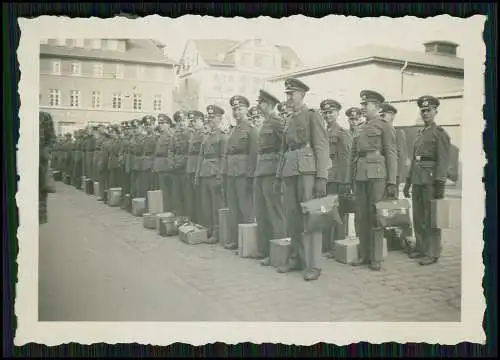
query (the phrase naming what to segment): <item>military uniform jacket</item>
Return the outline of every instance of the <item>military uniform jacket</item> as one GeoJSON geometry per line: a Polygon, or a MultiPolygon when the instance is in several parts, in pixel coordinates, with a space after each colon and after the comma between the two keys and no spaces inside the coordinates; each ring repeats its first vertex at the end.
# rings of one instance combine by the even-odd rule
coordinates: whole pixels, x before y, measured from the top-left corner
{"type": "Polygon", "coordinates": [[[143,140],[143,151],[142,164],[141,169],[145,171],[148,170],[152,170],[153,168],[155,155],[155,151],[157,139],[155,134],[152,133],[145,136],[143,140]]]}
{"type": "Polygon", "coordinates": [[[349,131],[341,127],[338,123],[334,122],[327,129],[329,141],[329,148],[331,163],[331,167],[328,172],[328,182],[342,183],[347,184],[351,182],[351,155],[353,138],[349,131]]]}
{"type": "Polygon", "coordinates": [[[244,176],[253,179],[257,161],[258,139],[257,129],[247,121],[243,121],[235,126],[228,138],[225,158],[221,165],[222,166],[221,173],[227,176],[235,177],[244,176]]]}
{"type": "Polygon", "coordinates": [[[139,171],[143,170],[142,169],[143,148],[144,140],[146,135],[141,133],[135,136],[131,147],[131,151],[133,155],[132,166],[132,170],[139,171]]]}
{"type": "Polygon", "coordinates": [[[187,129],[176,129],[172,139],[170,142],[168,152],[169,163],[172,167],[172,172],[184,173],[186,169],[187,160],[189,145],[190,131],[187,129]]]}
{"type": "Polygon", "coordinates": [[[411,183],[417,185],[432,184],[436,181],[446,182],[449,161],[450,141],[449,134],[441,127],[433,124],[419,131],[413,147],[412,158],[409,175],[409,179],[411,183]]]}
{"type": "Polygon", "coordinates": [[[267,115],[266,113],[264,121],[258,135],[258,155],[255,173],[255,177],[270,175],[275,176],[279,165],[284,127],[285,120],[274,114],[267,115]]]}
{"type": "Polygon", "coordinates": [[[191,174],[196,173],[198,163],[198,159],[200,152],[201,147],[205,134],[201,129],[200,131],[193,131],[190,137],[188,155],[186,169],[186,173],[191,174]]]}
{"type": "Polygon", "coordinates": [[[171,167],[168,157],[170,142],[172,141],[173,135],[173,131],[169,129],[160,135],[156,143],[155,152],[155,156],[153,170],[156,172],[166,172],[170,171],[171,167]]]}
{"type": "Polygon", "coordinates": [[[227,134],[219,129],[216,129],[208,131],[201,145],[196,173],[196,177],[201,177],[203,178],[217,176],[215,177],[220,177],[224,174],[221,171],[227,145],[227,134]]]}
{"type": "Polygon", "coordinates": [[[122,158],[123,166],[126,173],[130,172],[131,168],[131,155],[130,151],[131,143],[131,135],[124,135],[124,136],[121,140],[120,153],[120,157],[122,158]]]}
{"type": "Polygon", "coordinates": [[[277,173],[277,177],[282,178],[295,176],[303,174],[313,174],[317,178],[328,179],[329,153],[329,146],[328,137],[323,119],[319,113],[313,110],[308,109],[305,104],[300,109],[293,114],[289,118],[284,132],[282,148],[283,152],[277,173]]]}
{"type": "Polygon", "coordinates": [[[396,184],[397,166],[397,148],[396,137],[394,129],[390,124],[380,118],[376,118],[367,122],[360,126],[359,131],[359,135],[353,140],[352,155],[353,162],[352,169],[355,173],[352,177],[357,181],[363,181],[379,179],[385,179],[388,184],[396,184]]]}
{"type": "Polygon", "coordinates": [[[102,171],[106,171],[109,170],[109,162],[111,150],[111,141],[112,140],[107,137],[103,139],[102,138],[100,147],[101,149],[98,158],[98,170],[102,172],[102,171]]]}

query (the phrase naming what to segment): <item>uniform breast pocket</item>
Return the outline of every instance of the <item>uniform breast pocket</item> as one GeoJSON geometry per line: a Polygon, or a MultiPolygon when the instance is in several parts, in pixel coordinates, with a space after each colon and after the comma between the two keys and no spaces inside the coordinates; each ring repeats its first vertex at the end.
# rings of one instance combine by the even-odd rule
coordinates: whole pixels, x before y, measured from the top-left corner
{"type": "Polygon", "coordinates": [[[314,172],[316,171],[316,167],[315,158],[311,148],[305,148],[298,152],[298,167],[299,171],[304,173],[309,172],[314,172]]]}
{"type": "Polygon", "coordinates": [[[296,122],[295,127],[296,141],[299,143],[307,142],[309,140],[308,137],[307,126],[305,122],[301,121],[297,123],[296,122]]]}
{"type": "Polygon", "coordinates": [[[381,159],[367,159],[366,164],[366,175],[367,179],[384,179],[386,178],[386,174],[385,161],[381,159]]]}
{"type": "Polygon", "coordinates": [[[371,147],[377,147],[380,145],[381,141],[381,130],[375,128],[371,128],[366,131],[366,138],[367,144],[371,147]]]}
{"type": "Polygon", "coordinates": [[[273,143],[274,138],[273,137],[273,133],[272,129],[262,129],[262,130],[259,135],[260,140],[260,144],[264,145],[268,145],[273,143]]]}

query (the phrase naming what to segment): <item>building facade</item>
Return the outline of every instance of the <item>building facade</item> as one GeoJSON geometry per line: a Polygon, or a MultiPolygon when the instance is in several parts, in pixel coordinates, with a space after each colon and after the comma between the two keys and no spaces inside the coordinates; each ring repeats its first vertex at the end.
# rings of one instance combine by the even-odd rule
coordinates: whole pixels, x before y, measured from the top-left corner
{"type": "Polygon", "coordinates": [[[164,55],[164,46],[154,40],[140,39],[51,39],[42,42],[40,46],[40,90],[39,107],[53,116],[56,130],[59,134],[72,131],[87,125],[103,123],[105,124],[140,118],[146,115],[154,115],[172,112],[172,90],[174,82],[174,62],[164,55]]]}
{"type": "Polygon", "coordinates": [[[253,102],[257,99],[259,89],[263,88],[268,77],[299,67],[302,63],[293,50],[289,47],[270,44],[260,39],[250,39],[243,42],[223,39],[194,39],[187,42],[182,56],[176,70],[177,78],[174,93],[174,100],[176,109],[197,109],[203,111],[208,104],[215,104],[223,108],[227,112],[223,119],[226,124],[233,121],[229,104],[229,98],[236,94],[243,95],[253,102]]]}

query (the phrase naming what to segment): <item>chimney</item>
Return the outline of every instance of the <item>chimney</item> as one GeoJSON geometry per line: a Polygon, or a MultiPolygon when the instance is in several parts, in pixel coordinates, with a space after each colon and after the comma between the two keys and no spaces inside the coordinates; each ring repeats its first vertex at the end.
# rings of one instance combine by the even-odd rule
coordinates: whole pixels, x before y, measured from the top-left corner
{"type": "Polygon", "coordinates": [[[455,43],[448,41],[429,41],[431,42],[424,43],[425,51],[426,53],[431,54],[450,56],[456,57],[457,55],[457,48],[459,45],[455,43]]]}

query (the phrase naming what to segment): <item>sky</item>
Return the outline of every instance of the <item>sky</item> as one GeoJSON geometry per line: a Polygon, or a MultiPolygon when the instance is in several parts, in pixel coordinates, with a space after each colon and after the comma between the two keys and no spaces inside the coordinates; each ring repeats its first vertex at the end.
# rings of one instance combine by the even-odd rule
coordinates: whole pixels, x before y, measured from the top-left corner
{"type": "MultiPolygon", "coordinates": [[[[165,33],[156,38],[167,45],[167,55],[177,62],[182,55],[186,42],[191,38],[221,38],[237,40],[244,40],[250,38],[261,38],[270,43],[277,45],[287,45],[294,49],[301,60],[306,64],[311,64],[331,58],[338,54],[366,44],[375,44],[403,48],[409,50],[424,51],[423,43],[432,40],[445,40],[454,42],[458,44],[457,55],[463,57],[465,42],[463,34],[467,29],[466,19],[453,18],[447,15],[424,19],[409,17],[392,19],[387,17],[375,18],[362,18],[339,16],[334,15],[320,19],[308,18],[301,15],[281,19],[263,18],[252,19],[238,18],[213,18],[189,15],[184,17],[175,19],[165,19],[165,33]]],[[[477,41],[483,40],[479,36],[477,41]]]]}

